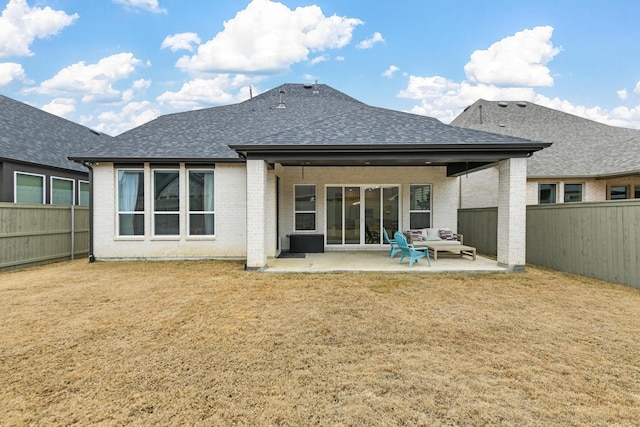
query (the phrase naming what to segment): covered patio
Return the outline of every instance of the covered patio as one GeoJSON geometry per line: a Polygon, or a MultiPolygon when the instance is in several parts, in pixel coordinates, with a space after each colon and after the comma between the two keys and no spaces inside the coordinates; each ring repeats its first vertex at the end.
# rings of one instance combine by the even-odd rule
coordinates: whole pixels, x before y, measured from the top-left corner
{"type": "Polygon", "coordinates": [[[498,265],[495,260],[479,256],[474,260],[467,256],[442,256],[435,260],[431,259],[431,267],[423,258],[409,267],[407,258],[400,264],[400,254],[390,259],[388,251],[350,251],[330,251],[322,253],[310,253],[304,254],[304,258],[270,258],[264,271],[268,273],[321,273],[354,272],[404,273],[506,273],[510,269],[498,265]]]}

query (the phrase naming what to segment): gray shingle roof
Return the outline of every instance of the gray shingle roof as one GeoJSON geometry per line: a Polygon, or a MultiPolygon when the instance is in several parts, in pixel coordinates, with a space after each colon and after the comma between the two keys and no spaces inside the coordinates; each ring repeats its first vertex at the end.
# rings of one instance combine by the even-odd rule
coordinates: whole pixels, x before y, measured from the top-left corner
{"type": "Polygon", "coordinates": [[[89,147],[101,144],[111,138],[105,135],[97,135],[89,129],[85,127],[10,98],[0,95],[0,158],[9,160],[58,168],[68,170],[88,172],[84,166],[66,158],[79,150],[85,150],[89,147]]]}
{"type": "Polygon", "coordinates": [[[210,159],[234,161],[240,160],[238,154],[228,146],[268,146],[343,145],[398,144],[519,144],[530,142],[515,138],[448,126],[433,118],[368,106],[326,85],[285,84],[245,101],[237,104],[161,116],[155,120],[117,136],[113,145],[97,147],[83,153],[77,153],[76,158],[96,160],[151,160],[158,159],[187,160],[210,159]],[[282,98],[285,108],[278,108],[282,98]]]}
{"type": "Polygon", "coordinates": [[[640,172],[640,130],[610,126],[532,103],[487,101],[482,99],[477,101],[452,121],[451,125],[552,143],[552,146],[534,154],[528,161],[528,176],[533,177],[602,177],[640,172]]]}

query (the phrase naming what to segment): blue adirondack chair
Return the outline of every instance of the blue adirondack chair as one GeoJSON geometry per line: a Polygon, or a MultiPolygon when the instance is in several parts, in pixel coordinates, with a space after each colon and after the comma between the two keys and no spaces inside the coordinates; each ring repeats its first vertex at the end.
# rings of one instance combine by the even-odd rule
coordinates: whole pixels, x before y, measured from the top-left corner
{"type": "Polygon", "coordinates": [[[409,266],[412,267],[413,263],[418,261],[418,259],[422,258],[426,258],[429,266],[431,266],[429,256],[428,250],[425,246],[424,250],[419,250],[415,248],[412,244],[408,244],[405,236],[399,231],[394,234],[394,238],[399,248],[401,253],[401,257],[400,262],[401,264],[405,257],[410,257],[409,266]]]}
{"type": "Polygon", "coordinates": [[[392,259],[396,254],[400,252],[400,250],[395,240],[396,239],[390,239],[387,232],[385,228],[383,228],[383,235],[385,240],[390,246],[390,251],[389,255],[392,259]]]}

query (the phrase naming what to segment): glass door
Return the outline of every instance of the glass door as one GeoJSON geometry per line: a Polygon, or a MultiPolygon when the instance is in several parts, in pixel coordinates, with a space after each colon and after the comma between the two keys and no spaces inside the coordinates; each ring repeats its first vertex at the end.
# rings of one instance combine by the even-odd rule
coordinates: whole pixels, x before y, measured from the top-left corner
{"type": "Polygon", "coordinates": [[[374,185],[372,186],[329,186],[326,190],[326,244],[331,245],[380,245],[384,243],[382,230],[383,226],[391,236],[398,230],[399,206],[399,186],[388,186],[374,185]]]}

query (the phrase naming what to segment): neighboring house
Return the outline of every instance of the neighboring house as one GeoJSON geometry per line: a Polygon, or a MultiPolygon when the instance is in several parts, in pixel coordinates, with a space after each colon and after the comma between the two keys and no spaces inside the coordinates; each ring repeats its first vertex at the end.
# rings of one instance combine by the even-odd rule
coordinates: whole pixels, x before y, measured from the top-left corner
{"type": "Polygon", "coordinates": [[[110,137],[97,133],[85,127],[4,96],[0,95],[0,202],[41,204],[89,205],[89,170],[84,166],[67,158],[70,154],[104,142],[110,137]]]}
{"type": "Polygon", "coordinates": [[[382,227],[390,233],[411,228],[448,227],[456,231],[460,175],[473,168],[500,163],[502,203],[500,209],[500,227],[498,263],[516,271],[524,266],[524,198],[526,158],[550,144],[448,126],[437,119],[368,106],[326,85],[287,84],[237,104],[166,115],[114,138],[114,143],[71,155],[72,160],[92,163],[94,191],[92,199],[93,222],[91,258],[99,260],[132,259],[246,258],[248,270],[265,268],[268,258],[290,248],[290,240],[308,236],[312,250],[382,249],[382,227]]]}
{"type": "MultiPolygon", "coordinates": [[[[551,143],[551,147],[530,158],[527,167],[527,204],[538,204],[640,198],[640,130],[610,126],[528,102],[495,102],[478,100],[452,121],[451,125],[551,143]]],[[[494,190],[497,186],[498,170],[494,167],[470,175],[461,179],[461,208],[498,206],[498,197],[494,190]]]]}

